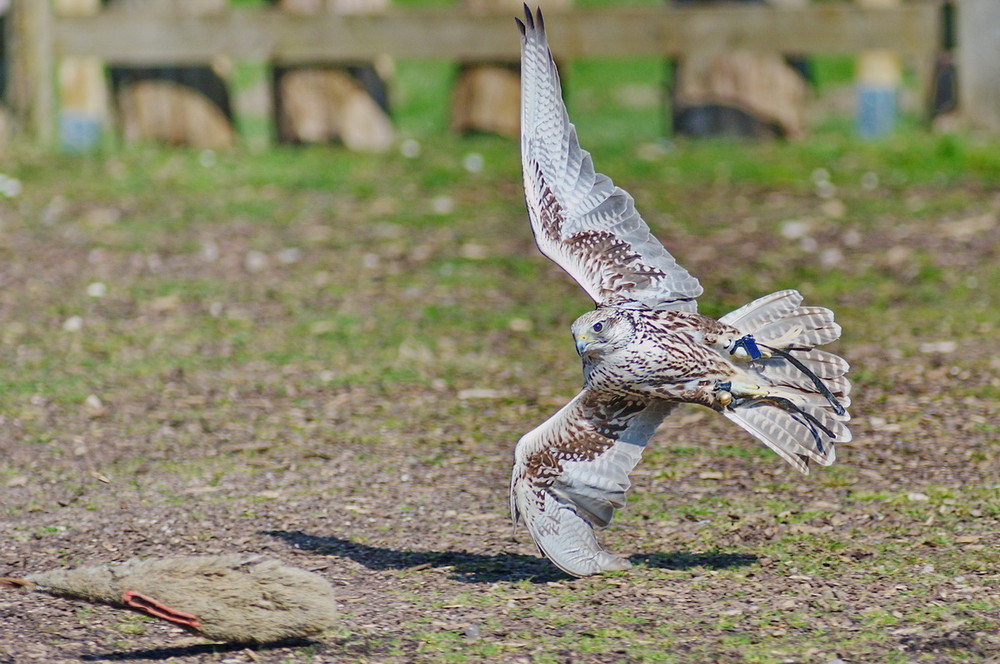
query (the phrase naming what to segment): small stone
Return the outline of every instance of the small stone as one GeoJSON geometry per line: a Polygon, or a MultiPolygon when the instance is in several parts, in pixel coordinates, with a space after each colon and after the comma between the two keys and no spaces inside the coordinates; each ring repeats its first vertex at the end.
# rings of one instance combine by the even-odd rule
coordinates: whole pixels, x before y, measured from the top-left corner
{"type": "Polygon", "coordinates": [[[269,260],[265,253],[258,251],[249,251],[244,258],[244,268],[249,272],[259,272],[267,267],[269,260]]]}
{"type": "Polygon", "coordinates": [[[819,256],[822,267],[831,268],[841,264],[844,260],[844,256],[840,249],[833,247],[823,249],[819,256]]]}
{"type": "Polygon", "coordinates": [[[782,223],[780,230],[781,235],[787,239],[800,239],[809,235],[812,231],[813,222],[806,220],[788,220],[782,223]]]}
{"type": "Polygon", "coordinates": [[[417,158],[421,153],[421,145],[416,139],[404,139],[401,143],[399,148],[401,155],[409,159],[417,158]]]}
{"type": "Polygon", "coordinates": [[[336,321],[332,320],[322,320],[314,322],[310,326],[310,333],[314,335],[321,335],[330,333],[338,329],[338,325],[336,321]]]}
{"type": "Polygon", "coordinates": [[[200,256],[203,261],[209,262],[213,262],[219,259],[220,255],[220,250],[219,245],[214,241],[208,240],[202,243],[200,251],[200,256]]]}
{"type": "Polygon", "coordinates": [[[442,195],[436,196],[431,199],[431,209],[435,214],[442,215],[446,215],[452,213],[455,207],[455,202],[453,198],[449,196],[442,195]]]}
{"type": "Polygon", "coordinates": [[[460,400],[483,399],[494,399],[502,397],[502,393],[496,390],[485,388],[472,388],[459,391],[457,396],[460,400]]]}
{"type": "Polygon", "coordinates": [[[919,346],[919,350],[923,353],[932,354],[938,353],[943,354],[949,354],[954,353],[957,349],[957,342],[950,340],[943,341],[923,343],[919,346]]]}
{"type": "Polygon", "coordinates": [[[482,171],[484,167],[485,161],[482,155],[478,153],[473,152],[465,155],[463,159],[463,165],[466,170],[471,173],[478,173],[482,171]]]}
{"type": "Polygon", "coordinates": [[[181,304],[181,298],[175,293],[172,294],[161,296],[154,299],[150,302],[150,307],[154,312],[161,313],[165,313],[177,310],[181,304]]]}
{"type": "Polygon", "coordinates": [[[289,248],[285,248],[280,251],[277,256],[279,261],[284,264],[291,264],[301,260],[301,252],[298,248],[290,247],[289,248]]]}
{"type": "Polygon", "coordinates": [[[83,319],[79,316],[72,316],[65,320],[62,326],[63,330],[69,332],[75,332],[81,330],[83,326],[83,319]]]}
{"type": "Polygon", "coordinates": [[[475,243],[467,243],[461,246],[460,253],[463,258],[473,260],[482,260],[488,257],[488,252],[485,246],[475,243]]]}
{"type": "Polygon", "coordinates": [[[107,413],[107,409],[99,397],[94,394],[89,394],[83,402],[83,407],[88,416],[94,418],[103,416],[107,413]]]}
{"type": "Polygon", "coordinates": [[[820,205],[820,209],[825,216],[834,219],[839,219],[844,217],[847,212],[847,206],[843,201],[837,198],[829,198],[820,205]]]}
{"type": "Polygon", "coordinates": [[[13,198],[19,195],[22,190],[22,184],[20,180],[1,174],[0,175],[0,194],[1,194],[9,198],[13,198]]]}
{"type": "Polygon", "coordinates": [[[509,320],[508,323],[508,327],[511,331],[518,332],[530,332],[533,328],[533,322],[529,319],[516,317],[509,320]]]}

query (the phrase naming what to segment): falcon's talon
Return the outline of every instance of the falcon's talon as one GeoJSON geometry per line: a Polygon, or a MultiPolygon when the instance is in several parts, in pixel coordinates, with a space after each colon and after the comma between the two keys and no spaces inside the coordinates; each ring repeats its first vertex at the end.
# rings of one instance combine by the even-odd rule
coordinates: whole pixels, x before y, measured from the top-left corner
{"type": "Polygon", "coordinates": [[[732,383],[729,381],[716,381],[714,389],[714,398],[710,407],[719,412],[724,410],[729,407],[733,407],[737,405],[734,401],[734,395],[732,391],[732,383]]]}
{"type": "Polygon", "coordinates": [[[733,397],[732,393],[726,390],[719,390],[715,396],[715,401],[713,405],[714,409],[720,411],[730,406],[733,402],[733,397]]]}
{"type": "Polygon", "coordinates": [[[765,389],[758,385],[754,384],[739,382],[730,382],[728,391],[732,392],[734,396],[743,398],[756,399],[768,397],[770,393],[765,389]]]}

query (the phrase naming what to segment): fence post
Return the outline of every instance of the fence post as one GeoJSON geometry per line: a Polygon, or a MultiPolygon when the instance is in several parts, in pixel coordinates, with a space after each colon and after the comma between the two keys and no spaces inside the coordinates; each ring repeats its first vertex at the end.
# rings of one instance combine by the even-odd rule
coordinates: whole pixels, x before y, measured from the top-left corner
{"type": "MultiPolygon", "coordinates": [[[[898,103],[898,92],[901,80],[901,66],[898,54],[884,49],[873,49],[860,52],[856,58],[856,123],[859,134],[865,138],[878,138],[892,133],[896,123],[898,103]]],[[[897,0],[856,0],[859,6],[876,9],[896,7],[902,4],[897,0]]]]}
{"type": "MultiPolygon", "coordinates": [[[[109,115],[109,98],[104,63],[100,58],[88,56],[69,56],[61,57],[56,64],[59,103],[58,116],[59,142],[64,149],[74,152],[82,152],[95,148],[99,143],[109,115]]],[[[84,16],[100,12],[100,0],[56,0],[55,9],[59,16],[84,16]]]]}
{"type": "Polygon", "coordinates": [[[956,4],[957,18],[957,69],[960,112],[966,124],[971,127],[1000,133],[1000,0],[963,0],[956,4]]]}
{"type": "Polygon", "coordinates": [[[53,12],[50,0],[22,0],[12,3],[10,19],[11,86],[10,95],[18,129],[26,132],[43,145],[51,145],[55,137],[54,46],[53,41],[53,12]]]}

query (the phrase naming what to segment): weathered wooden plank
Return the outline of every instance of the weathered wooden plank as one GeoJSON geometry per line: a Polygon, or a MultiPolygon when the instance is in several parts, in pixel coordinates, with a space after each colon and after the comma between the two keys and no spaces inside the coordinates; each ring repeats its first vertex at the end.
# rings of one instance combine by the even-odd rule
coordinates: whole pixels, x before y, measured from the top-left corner
{"type": "MultiPolygon", "coordinates": [[[[877,138],[890,134],[895,127],[898,108],[898,91],[902,78],[902,63],[898,53],[887,49],[865,49],[858,54],[856,60],[856,127],[861,136],[868,138],[877,138]]],[[[859,6],[888,8],[901,6],[901,0],[855,0],[859,6]]]]}
{"type": "Polygon", "coordinates": [[[996,0],[963,0],[957,7],[957,58],[960,112],[964,121],[971,127],[1000,132],[1000,2],[996,0]]]}
{"type": "Polygon", "coordinates": [[[50,3],[38,1],[12,3],[10,44],[12,83],[10,91],[12,104],[16,115],[21,119],[17,127],[25,130],[41,143],[47,145],[53,143],[55,136],[55,111],[56,103],[54,83],[55,61],[53,54],[53,17],[50,3]]]}
{"type": "MultiPolygon", "coordinates": [[[[456,59],[516,59],[520,43],[510,15],[478,15],[453,9],[395,10],[372,16],[323,14],[314,17],[254,8],[234,8],[223,13],[195,18],[160,13],[151,21],[140,10],[108,10],[95,17],[58,17],[54,27],[57,54],[96,55],[111,61],[130,64],[203,62],[217,55],[292,63],[368,60],[382,53],[398,57],[456,59]]],[[[694,49],[750,49],[795,54],[818,53],[853,53],[865,48],[885,48],[908,54],[925,54],[937,44],[938,9],[933,2],[918,2],[891,9],[868,9],[850,5],[819,5],[796,8],[745,6],[702,8],[611,8],[549,13],[552,47],[558,57],[676,55],[694,49]]]]}
{"type": "MultiPolygon", "coordinates": [[[[95,147],[100,139],[102,126],[109,119],[109,98],[104,66],[100,59],[92,56],[68,56],[57,63],[58,98],[60,103],[58,126],[60,142],[63,147],[75,151],[84,151],[95,147]]],[[[92,15],[100,11],[100,0],[55,0],[55,11],[60,14],[81,16],[92,15]]]]}

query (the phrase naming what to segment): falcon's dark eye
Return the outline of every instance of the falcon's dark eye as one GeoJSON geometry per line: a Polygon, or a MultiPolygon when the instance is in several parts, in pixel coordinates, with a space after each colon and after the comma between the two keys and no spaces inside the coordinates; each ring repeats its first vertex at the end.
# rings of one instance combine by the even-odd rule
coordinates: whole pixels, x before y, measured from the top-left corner
{"type": "Polygon", "coordinates": [[[592,325],[592,327],[593,331],[598,333],[602,331],[604,326],[602,322],[598,322],[592,325]]]}

